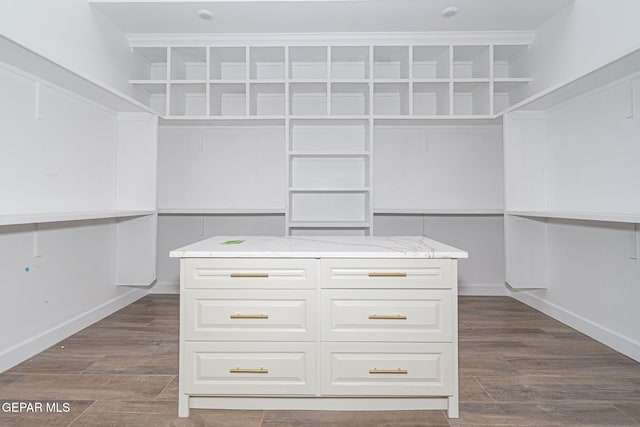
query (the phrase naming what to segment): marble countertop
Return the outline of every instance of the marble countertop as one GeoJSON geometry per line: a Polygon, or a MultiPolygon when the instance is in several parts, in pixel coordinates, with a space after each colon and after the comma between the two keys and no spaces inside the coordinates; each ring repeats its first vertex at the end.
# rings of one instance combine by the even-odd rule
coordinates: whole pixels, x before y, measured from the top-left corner
{"type": "Polygon", "coordinates": [[[279,237],[271,236],[216,236],[171,251],[170,256],[176,258],[207,258],[211,257],[222,258],[468,258],[468,253],[464,251],[422,236],[283,236],[279,237]]]}

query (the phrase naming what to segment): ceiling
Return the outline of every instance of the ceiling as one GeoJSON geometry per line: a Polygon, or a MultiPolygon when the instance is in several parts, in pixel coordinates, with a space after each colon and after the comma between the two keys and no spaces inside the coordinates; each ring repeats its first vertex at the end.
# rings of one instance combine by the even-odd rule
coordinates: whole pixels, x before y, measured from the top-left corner
{"type": "Polygon", "coordinates": [[[92,6],[107,16],[126,33],[259,33],[340,32],[403,32],[426,31],[532,31],[573,0],[279,0],[160,1],[88,0],[92,6]],[[451,18],[442,18],[442,10],[453,5],[459,9],[459,13],[451,18]],[[212,12],[213,20],[205,21],[197,17],[196,12],[202,8],[212,12]]]}

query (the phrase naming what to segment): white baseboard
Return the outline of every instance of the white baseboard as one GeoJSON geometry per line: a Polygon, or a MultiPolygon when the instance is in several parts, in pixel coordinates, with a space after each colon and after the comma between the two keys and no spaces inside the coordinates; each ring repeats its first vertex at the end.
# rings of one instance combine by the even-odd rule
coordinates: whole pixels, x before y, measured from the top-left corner
{"type": "Polygon", "coordinates": [[[466,284],[458,286],[458,294],[462,296],[509,296],[508,290],[505,284],[502,284],[466,284]]]}
{"type": "Polygon", "coordinates": [[[152,294],[180,294],[180,288],[179,283],[165,282],[157,283],[150,288],[149,293],[152,294]]]}
{"type": "Polygon", "coordinates": [[[39,353],[64,339],[85,328],[147,295],[147,290],[134,289],[127,293],[119,296],[44,331],[5,350],[0,353],[0,373],[18,364],[39,353]]]}
{"type": "Polygon", "coordinates": [[[586,318],[544,299],[525,291],[520,291],[510,290],[509,295],[513,298],[531,307],[536,309],[561,322],[577,330],[611,348],[639,362],[640,362],[640,342],[634,340],[618,333],[602,325],[596,323],[586,318]]]}

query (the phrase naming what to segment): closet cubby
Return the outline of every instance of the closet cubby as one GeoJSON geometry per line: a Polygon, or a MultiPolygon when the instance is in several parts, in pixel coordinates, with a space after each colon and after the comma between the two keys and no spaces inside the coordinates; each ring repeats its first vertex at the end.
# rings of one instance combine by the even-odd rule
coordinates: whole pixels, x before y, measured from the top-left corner
{"type": "Polygon", "coordinates": [[[255,116],[283,116],[285,113],[285,88],[284,84],[276,83],[252,83],[250,86],[250,115],[255,116]]]}
{"type": "Polygon", "coordinates": [[[163,83],[139,83],[134,85],[134,92],[136,99],[147,105],[155,112],[160,115],[166,115],[166,109],[167,85],[164,81],[163,83]]]}
{"type": "Polygon", "coordinates": [[[172,47],[171,54],[170,80],[206,80],[206,75],[207,64],[206,57],[206,47],[172,47]]]}
{"type": "Polygon", "coordinates": [[[289,87],[289,102],[291,115],[327,115],[327,100],[328,96],[326,83],[291,83],[289,87]]]}
{"type": "Polygon", "coordinates": [[[453,102],[453,115],[490,115],[490,86],[488,82],[462,82],[460,83],[454,83],[453,102]]]}
{"type": "Polygon", "coordinates": [[[323,46],[297,46],[289,48],[289,78],[294,80],[299,79],[299,80],[310,79],[308,80],[322,79],[326,80],[328,76],[328,65],[327,60],[328,58],[327,47],[323,46]]]}
{"type": "Polygon", "coordinates": [[[217,83],[211,85],[210,94],[210,114],[213,116],[244,116],[246,113],[246,84],[242,83],[217,83]]]}
{"type": "Polygon", "coordinates": [[[494,113],[497,114],[504,111],[521,99],[517,96],[520,91],[524,89],[528,83],[528,81],[494,81],[494,91],[493,95],[494,99],[494,113]]]}
{"type": "Polygon", "coordinates": [[[495,45],[493,48],[493,56],[494,78],[528,77],[523,59],[524,59],[529,48],[529,45],[495,45]]]}
{"type": "Polygon", "coordinates": [[[310,226],[315,222],[319,227],[321,222],[325,227],[330,227],[332,222],[336,225],[341,224],[344,226],[353,226],[352,223],[359,223],[362,225],[369,220],[369,192],[340,192],[324,191],[322,192],[290,192],[290,208],[291,226],[294,227],[304,225],[310,226]]]}
{"type": "Polygon", "coordinates": [[[363,191],[369,185],[369,159],[367,155],[345,155],[320,154],[312,156],[294,155],[290,156],[290,187],[294,190],[355,190],[363,191]]]}
{"type": "Polygon", "coordinates": [[[132,62],[133,66],[131,76],[131,80],[167,80],[167,69],[168,57],[167,53],[168,47],[140,47],[132,49],[132,62]]]}
{"type": "Polygon", "coordinates": [[[405,79],[409,78],[409,46],[375,46],[374,49],[373,79],[405,79]]]}
{"type": "Polygon", "coordinates": [[[211,65],[210,80],[244,80],[247,78],[246,51],[246,47],[213,47],[210,51],[210,61],[211,65]]]}
{"type": "Polygon", "coordinates": [[[369,120],[292,120],[290,125],[289,150],[294,153],[363,153],[369,150],[369,120]]]}
{"type": "Polygon", "coordinates": [[[172,83],[170,86],[170,110],[169,115],[174,116],[206,116],[206,85],[203,83],[172,83]]]}
{"type": "Polygon", "coordinates": [[[350,79],[369,79],[370,59],[369,54],[370,48],[367,46],[333,46],[331,49],[331,80],[350,79]]]}
{"type": "Polygon", "coordinates": [[[369,84],[365,83],[331,83],[331,90],[330,115],[368,115],[370,110],[369,103],[369,84]]]}
{"type": "Polygon", "coordinates": [[[391,116],[404,115],[409,115],[409,83],[375,83],[374,86],[373,115],[387,115],[391,116]]]}
{"type": "Polygon", "coordinates": [[[424,115],[428,116],[443,115],[448,115],[451,113],[450,108],[450,86],[448,82],[436,83],[413,83],[413,115],[424,115]]]}
{"type": "Polygon", "coordinates": [[[285,76],[285,47],[250,47],[250,79],[255,80],[284,80],[285,76]]]}
{"type": "Polygon", "coordinates": [[[490,53],[489,46],[479,45],[481,46],[470,46],[453,46],[453,79],[489,79],[490,75],[490,53]]]}
{"type": "Polygon", "coordinates": [[[413,53],[412,63],[413,71],[413,79],[448,79],[450,76],[450,46],[413,46],[413,53]]]}

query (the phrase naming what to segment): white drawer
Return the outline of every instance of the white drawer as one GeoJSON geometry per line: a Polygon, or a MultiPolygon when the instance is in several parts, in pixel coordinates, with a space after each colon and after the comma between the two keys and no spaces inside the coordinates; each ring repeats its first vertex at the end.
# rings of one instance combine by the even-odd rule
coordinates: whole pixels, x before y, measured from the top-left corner
{"type": "Polygon", "coordinates": [[[187,340],[256,341],[310,341],[315,340],[314,326],[315,322],[315,290],[241,290],[213,289],[187,289],[184,294],[186,299],[184,307],[185,313],[185,336],[187,340]]]}
{"type": "Polygon", "coordinates": [[[448,396],[453,394],[453,370],[452,343],[433,343],[427,344],[407,343],[322,343],[322,374],[321,395],[379,396],[448,396]]]}
{"type": "Polygon", "coordinates": [[[445,259],[321,259],[320,264],[320,279],[322,288],[435,288],[450,289],[455,285],[455,260],[445,259]]]}
{"type": "Polygon", "coordinates": [[[183,277],[180,282],[187,288],[214,288],[245,289],[278,288],[282,289],[301,288],[315,288],[315,259],[260,259],[188,258],[183,260],[183,277]]]}
{"type": "Polygon", "coordinates": [[[184,393],[199,395],[308,395],[315,394],[314,369],[314,343],[226,343],[186,342],[184,346],[184,393]]]}
{"type": "Polygon", "coordinates": [[[379,341],[450,342],[452,338],[452,290],[402,290],[324,289],[321,294],[322,307],[321,311],[324,315],[322,322],[322,341],[379,341]]]}

